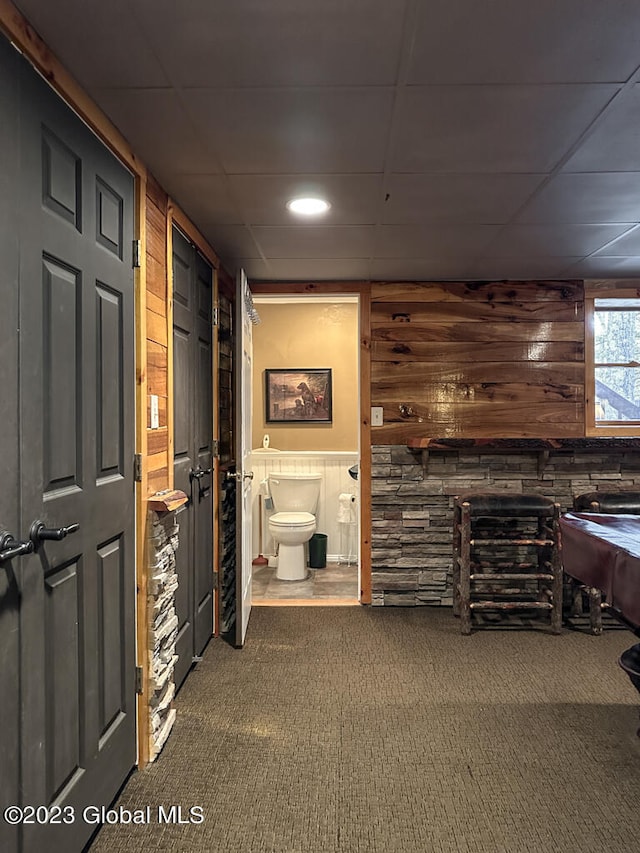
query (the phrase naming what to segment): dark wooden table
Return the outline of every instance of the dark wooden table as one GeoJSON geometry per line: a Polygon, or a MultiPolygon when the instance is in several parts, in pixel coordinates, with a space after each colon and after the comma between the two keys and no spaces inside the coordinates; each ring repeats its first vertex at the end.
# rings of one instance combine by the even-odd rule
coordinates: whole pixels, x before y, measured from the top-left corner
{"type": "Polygon", "coordinates": [[[560,518],[562,558],[565,572],[585,585],[601,590],[612,610],[637,632],[640,627],[640,516],[617,514],[569,513],[560,518]]]}

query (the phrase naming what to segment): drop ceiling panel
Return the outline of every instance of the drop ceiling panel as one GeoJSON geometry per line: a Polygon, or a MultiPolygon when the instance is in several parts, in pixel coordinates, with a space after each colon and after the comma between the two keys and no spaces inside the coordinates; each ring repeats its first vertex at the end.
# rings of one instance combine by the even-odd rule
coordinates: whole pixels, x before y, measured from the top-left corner
{"type": "Polygon", "coordinates": [[[229,4],[201,0],[114,0],[110,4],[79,0],[17,0],[49,46],[118,126],[141,160],[201,230],[232,271],[243,258],[249,275],[261,279],[301,280],[427,278],[461,279],[578,276],[621,278],[638,275],[640,203],[640,88],[640,17],[637,0],[539,0],[535,3],[465,0],[326,0],[238,0],[229,4]],[[326,196],[333,206],[317,223],[301,223],[284,207],[287,199],[305,192],[326,196]],[[271,260],[260,253],[286,256],[271,260]]]}
{"type": "Polygon", "coordinates": [[[567,271],[567,277],[581,278],[586,277],[609,278],[624,278],[640,276],[640,257],[599,257],[593,256],[580,261],[567,271]]]}
{"type": "Polygon", "coordinates": [[[131,0],[155,48],[163,57],[163,62],[174,84],[183,87],[209,87],[355,85],[389,85],[394,83],[398,66],[405,0],[386,0],[372,4],[371,0],[325,0],[321,3],[283,0],[235,0],[231,3],[213,3],[209,0],[190,0],[187,6],[171,0],[131,0]]]}
{"type": "Polygon", "coordinates": [[[539,0],[529,3],[500,0],[479,3],[466,0],[430,0],[419,5],[415,39],[408,75],[409,82],[414,84],[437,83],[515,83],[615,82],[627,80],[639,64],[640,18],[636,2],[603,2],[599,0],[539,0]]]}
{"type": "Polygon", "coordinates": [[[544,179],[544,175],[515,175],[451,174],[441,175],[395,174],[389,177],[386,186],[389,196],[382,206],[382,222],[386,224],[421,223],[445,224],[450,223],[507,223],[544,179]]]}
{"type": "Polygon", "coordinates": [[[374,224],[382,192],[382,174],[337,174],[308,174],[304,175],[229,175],[229,187],[240,208],[246,223],[260,225],[287,225],[301,221],[286,208],[287,201],[293,198],[308,195],[326,198],[332,205],[328,215],[317,221],[320,226],[327,220],[333,225],[374,224]]]}
{"type": "Polygon", "coordinates": [[[17,4],[46,43],[54,49],[57,56],[87,90],[97,87],[164,87],[169,82],[155,54],[145,39],[141,38],[131,17],[128,0],[111,0],[107,3],[75,0],[58,0],[46,2],[42,0],[17,0],[17,4]]]}
{"type": "MultiPolygon", "coordinates": [[[[264,263],[264,278],[277,281],[330,281],[334,280],[343,281],[369,279],[369,261],[360,259],[329,259],[325,258],[313,259],[289,259],[270,260],[264,263]]],[[[252,276],[247,269],[248,275],[252,276]]],[[[256,273],[255,278],[259,277],[256,273]]]]}
{"type": "Polygon", "coordinates": [[[385,130],[390,118],[394,90],[385,88],[339,89],[298,89],[185,90],[184,100],[196,125],[216,148],[225,171],[229,173],[252,173],[351,172],[361,173],[382,172],[386,140],[385,130]]]}
{"type": "Polygon", "coordinates": [[[640,171],[640,85],[636,84],[623,94],[616,98],[614,103],[603,120],[583,143],[578,151],[571,157],[562,169],[566,172],[609,171],[640,171]]]}
{"type": "Polygon", "coordinates": [[[517,217],[517,222],[534,224],[557,223],[613,223],[617,222],[633,224],[640,221],[640,172],[624,173],[603,173],[559,174],[548,183],[527,205],[517,217]]]}
{"type": "Polygon", "coordinates": [[[386,225],[376,228],[374,252],[375,258],[426,258],[432,255],[434,259],[450,260],[457,258],[463,264],[483,250],[498,233],[501,226],[493,225],[436,226],[406,226],[386,225]]]}
{"type": "Polygon", "coordinates": [[[391,167],[395,172],[512,172],[545,173],[552,169],[618,90],[615,85],[508,86],[436,86],[407,88],[400,93],[391,167]]]}
{"type": "Polygon", "coordinates": [[[193,219],[195,223],[203,232],[212,226],[221,225],[244,225],[241,215],[228,190],[226,178],[222,176],[212,175],[193,175],[171,174],[166,177],[163,183],[168,192],[193,219]]]}
{"type": "Polygon", "coordinates": [[[540,256],[563,257],[575,256],[580,257],[590,254],[606,244],[622,233],[628,230],[629,225],[587,225],[560,224],[556,225],[508,225],[487,248],[486,253],[489,257],[514,258],[531,258],[540,256]]]}
{"type": "Polygon", "coordinates": [[[146,151],[145,162],[159,178],[165,179],[170,173],[179,172],[192,173],[196,172],[219,173],[221,168],[200,134],[195,129],[176,92],[170,89],[156,90],[110,90],[94,91],[94,96],[108,116],[128,140],[135,151],[146,151]]]}
{"type": "Polygon", "coordinates": [[[261,253],[250,230],[244,226],[238,225],[218,225],[207,229],[205,235],[213,247],[214,244],[217,255],[224,261],[239,257],[250,259],[262,259],[261,253]]]}
{"type": "Polygon", "coordinates": [[[444,260],[436,258],[409,258],[377,259],[371,260],[371,279],[378,281],[408,281],[415,280],[429,281],[465,279],[469,277],[472,268],[459,260],[444,260]]]}
{"type": "Polygon", "coordinates": [[[371,256],[374,227],[349,226],[341,227],[300,226],[296,227],[270,227],[258,226],[252,228],[253,234],[265,257],[269,259],[286,258],[308,258],[329,257],[334,259],[359,258],[367,259],[371,256]]]}
{"type": "Polygon", "coordinates": [[[596,256],[615,256],[619,257],[626,256],[640,256],[640,227],[636,227],[619,238],[614,240],[606,246],[596,252],[596,256]]]}
{"type": "Polygon", "coordinates": [[[548,279],[566,279],[578,276],[570,271],[579,258],[573,257],[554,258],[550,257],[534,257],[530,258],[483,258],[471,265],[469,278],[476,280],[525,280],[548,279]]]}

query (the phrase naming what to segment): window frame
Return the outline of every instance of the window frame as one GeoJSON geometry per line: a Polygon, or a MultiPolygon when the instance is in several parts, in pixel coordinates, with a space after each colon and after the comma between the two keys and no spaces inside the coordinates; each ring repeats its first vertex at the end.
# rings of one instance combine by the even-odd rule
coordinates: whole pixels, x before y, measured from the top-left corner
{"type": "Polygon", "coordinates": [[[614,286],[597,286],[589,287],[585,281],[585,310],[584,314],[585,330],[585,435],[589,437],[619,437],[640,436],[640,421],[627,425],[623,422],[619,425],[608,423],[600,425],[596,424],[595,407],[596,400],[595,383],[595,299],[640,299],[640,286],[635,286],[631,284],[624,286],[617,282],[614,286]]]}

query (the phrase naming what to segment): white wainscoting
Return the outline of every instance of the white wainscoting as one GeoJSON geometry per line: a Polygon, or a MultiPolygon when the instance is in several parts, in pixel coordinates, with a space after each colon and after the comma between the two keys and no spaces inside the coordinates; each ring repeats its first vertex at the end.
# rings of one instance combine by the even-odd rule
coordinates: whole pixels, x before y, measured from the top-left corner
{"type": "MultiPolygon", "coordinates": [[[[358,452],[319,452],[257,451],[252,454],[253,486],[253,546],[254,558],[259,552],[258,521],[259,504],[258,499],[260,484],[270,473],[321,473],[322,479],[317,515],[317,532],[327,534],[327,556],[332,562],[351,555],[351,562],[355,563],[359,557],[359,533],[360,521],[358,482],[349,475],[348,469],[359,461],[358,452]],[[356,496],[356,523],[349,525],[338,523],[339,495],[348,492],[356,496]]],[[[270,512],[263,510],[263,555],[268,556],[275,553],[274,543],[268,532],[267,518],[270,512]]]]}

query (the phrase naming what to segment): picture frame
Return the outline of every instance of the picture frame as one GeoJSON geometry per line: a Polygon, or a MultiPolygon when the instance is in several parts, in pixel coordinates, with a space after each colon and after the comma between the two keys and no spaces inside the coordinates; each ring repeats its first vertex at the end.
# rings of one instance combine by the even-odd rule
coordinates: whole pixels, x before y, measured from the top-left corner
{"type": "Polygon", "coordinates": [[[332,424],[332,368],[311,369],[307,368],[290,369],[265,369],[265,387],[266,423],[303,424],[301,423],[332,424]]]}

